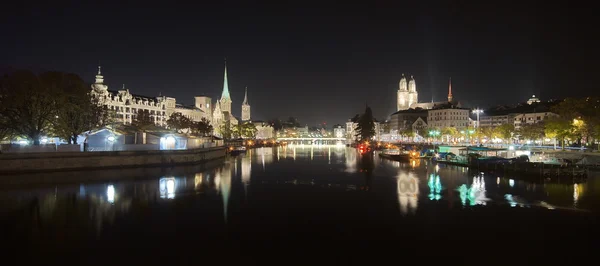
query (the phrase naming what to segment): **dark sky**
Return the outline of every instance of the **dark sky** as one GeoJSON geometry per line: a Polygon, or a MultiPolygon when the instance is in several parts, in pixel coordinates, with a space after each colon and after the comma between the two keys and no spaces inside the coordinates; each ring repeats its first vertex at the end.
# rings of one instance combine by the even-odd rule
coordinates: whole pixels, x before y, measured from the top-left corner
{"type": "Polygon", "coordinates": [[[154,96],[160,93],[177,98],[178,102],[192,104],[194,95],[205,94],[217,98],[222,90],[223,58],[227,57],[234,114],[239,116],[244,87],[248,86],[254,119],[295,116],[305,125],[326,121],[330,125],[339,123],[364,110],[365,102],[372,106],[375,117],[383,119],[395,110],[397,86],[402,73],[415,76],[420,101],[442,100],[446,98],[448,77],[452,77],[454,97],[467,106],[485,106],[523,102],[535,93],[543,99],[600,94],[600,88],[597,84],[600,39],[593,7],[571,1],[557,5],[504,1],[414,1],[419,4],[400,4],[396,1],[368,1],[356,6],[344,5],[301,8],[302,3],[263,6],[226,1],[225,6],[198,4],[188,6],[165,2],[137,4],[80,1],[68,5],[52,4],[21,6],[4,5],[0,14],[0,68],[28,68],[36,70],[57,70],[76,73],[92,83],[98,62],[102,65],[109,89],[118,89],[124,84],[134,93],[154,96]]]}

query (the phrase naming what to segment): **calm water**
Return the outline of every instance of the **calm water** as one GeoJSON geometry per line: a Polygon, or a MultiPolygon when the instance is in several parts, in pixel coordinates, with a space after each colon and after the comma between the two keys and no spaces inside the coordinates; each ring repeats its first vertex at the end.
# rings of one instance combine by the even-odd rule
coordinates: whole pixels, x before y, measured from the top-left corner
{"type": "Polygon", "coordinates": [[[154,168],[85,172],[76,172],[4,177],[0,194],[3,240],[18,254],[29,253],[20,260],[57,261],[78,265],[203,263],[286,264],[371,264],[437,261],[451,263],[483,258],[487,264],[503,263],[524,264],[544,261],[558,263],[558,257],[570,262],[591,257],[600,242],[597,223],[600,210],[600,182],[596,173],[582,183],[573,183],[568,178],[555,182],[475,172],[460,167],[437,165],[418,160],[405,164],[356,153],[355,148],[335,147],[294,147],[254,149],[244,155],[204,166],[164,169],[154,168]],[[62,184],[42,185],[56,179],[62,184]]]}

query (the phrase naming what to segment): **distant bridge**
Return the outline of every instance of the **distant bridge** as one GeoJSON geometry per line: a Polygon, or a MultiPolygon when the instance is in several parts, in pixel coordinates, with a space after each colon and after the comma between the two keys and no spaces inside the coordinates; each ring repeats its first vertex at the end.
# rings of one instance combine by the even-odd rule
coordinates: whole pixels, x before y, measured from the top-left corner
{"type": "Polygon", "coordinates": [[[277,139],[278,142],[287,142],[290,144],[314,144],[319,145],[319,144],[323,145],[334,144],[345,144],[346,138],[323,137],[300,137],[296,138],[286,137],[282,137],[277,139]]]}

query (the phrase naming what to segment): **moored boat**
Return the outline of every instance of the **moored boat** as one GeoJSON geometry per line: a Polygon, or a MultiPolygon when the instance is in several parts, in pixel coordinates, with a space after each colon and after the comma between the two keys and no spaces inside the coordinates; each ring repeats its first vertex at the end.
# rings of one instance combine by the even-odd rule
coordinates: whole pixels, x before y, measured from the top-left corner
{"type": "Polygon", "coordinates": [[[238,155],[244,153],[246,153],[246,149],[247,150],[245,146],[240,146],[236,147],[230,147],[230,151],[231,155],[238,155]]]}

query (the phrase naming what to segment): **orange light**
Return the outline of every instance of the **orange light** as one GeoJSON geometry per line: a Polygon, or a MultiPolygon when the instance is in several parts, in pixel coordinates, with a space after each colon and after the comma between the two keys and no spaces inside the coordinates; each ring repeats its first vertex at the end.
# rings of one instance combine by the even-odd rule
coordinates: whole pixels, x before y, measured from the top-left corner
{"type": "Polygon", "coordinates": [[[234,151],[234,147],[230,147],[231,152],[233,149],[234,151]]]}

